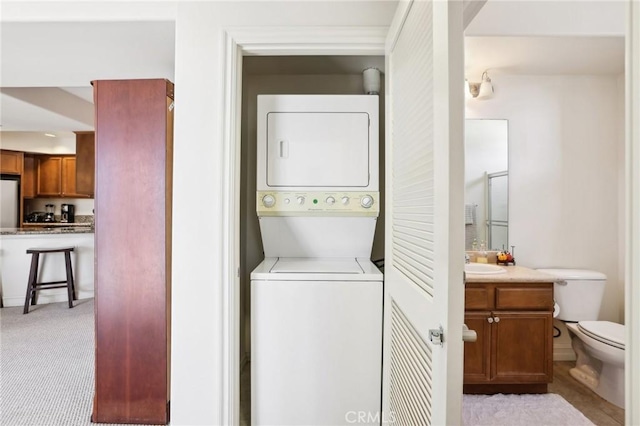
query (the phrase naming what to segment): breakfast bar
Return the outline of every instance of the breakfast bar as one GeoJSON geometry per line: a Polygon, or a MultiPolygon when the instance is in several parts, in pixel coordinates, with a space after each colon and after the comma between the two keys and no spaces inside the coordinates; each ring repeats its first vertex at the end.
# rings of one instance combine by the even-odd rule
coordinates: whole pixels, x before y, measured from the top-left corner
{"type": "MultiPolygon", "coordinates": [[[[94,294],[94,230],[92,226],[80,225],[70,226],[27,227],[19,228],[0,228],[0,285],[3,307],[20,306],[24,304],[31,259],[31,255],[27,254],[27,250],[32,248],[73,247],[72,260],[76,294],[78,299],[92,298],[94,294]]],[[[55,259],[51,255],[41,261],[39,278],[43,281],[56,281],[65,278],[65,262],[55,259]]],[[[38,296],[38,304],[62,302],[67,301],[67,294],[65,289],[54,289],[41,292],[38,296]]]]}

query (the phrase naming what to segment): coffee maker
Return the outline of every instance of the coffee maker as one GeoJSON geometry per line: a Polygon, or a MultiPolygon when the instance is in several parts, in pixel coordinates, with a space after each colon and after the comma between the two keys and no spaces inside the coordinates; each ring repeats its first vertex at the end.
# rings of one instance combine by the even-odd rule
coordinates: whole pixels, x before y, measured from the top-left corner
{"type": "Polygon", "coordinates": [[[62,204],[61,207],[61,222],[66,223],[74,223],[75,218],[75,214],[74,212],[75,208],[73,204],[62,204]]]}
{"type": "Polygon", "coordinates": [[[49,223],[51,222],[55,222],[55,206],[52,204],[46,204],[45,209],[46,210],[43,222],[49,223]]]}

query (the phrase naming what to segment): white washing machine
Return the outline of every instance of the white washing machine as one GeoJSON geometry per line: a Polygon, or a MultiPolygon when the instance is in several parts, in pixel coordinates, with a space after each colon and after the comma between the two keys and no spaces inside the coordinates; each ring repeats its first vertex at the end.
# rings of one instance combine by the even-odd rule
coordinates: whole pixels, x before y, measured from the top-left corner
{"type": "Polygon", "coordinates": [[[351,424],[365,417],[370,423],[379,424],[381,402],[383,275],[369,259],[379,210],[378,175],[378,97],[345,95],[271,95],[258,97],[258,147],[257,208],[266,259],[251,273],[251,335],[252,425],[328,425],[351,424]]]}
{"type": "Polygon", "coordinates": [[[380,413],[382,346],[382,275],[368,259],[354,259],[336,258],[326,259],[268,258],[252,273],[252,359],[252,423],[260,425],[332,425],[347,424],[361,413],[380,413]]]}

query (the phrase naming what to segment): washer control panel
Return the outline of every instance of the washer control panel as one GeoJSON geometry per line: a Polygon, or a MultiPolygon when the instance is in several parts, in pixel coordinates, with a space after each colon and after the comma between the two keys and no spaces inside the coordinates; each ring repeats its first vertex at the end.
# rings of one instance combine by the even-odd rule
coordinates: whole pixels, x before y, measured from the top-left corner
{"type": "Polygon", "coordinates": [[[324,191],[310,192],[291,192],[257,191],[257,210],[258,216],[372,216],[377,217],[379,213],[379,192],[328,192],[324,191]]]}

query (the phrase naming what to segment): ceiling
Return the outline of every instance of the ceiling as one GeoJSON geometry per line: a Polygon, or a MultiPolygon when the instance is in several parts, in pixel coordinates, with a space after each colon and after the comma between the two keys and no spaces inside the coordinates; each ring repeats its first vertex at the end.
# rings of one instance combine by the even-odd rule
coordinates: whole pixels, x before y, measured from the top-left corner
{"type": "MultiPolygon", "coordinates": [[[[3,22],[1,26],[0,121],[2,132],[28,131],[43,132],[67,132],[93,129],[93,113],[91,80],[127,78],[166,78],[173,81],[175,64],[175,26],[173,22],[3,22]]],[[[465,75],[471,81],[478,81],[483,71],[488,69],[493,79],[498,74],[621,74],[624,70],[624,2],[615,0],[582,2],[516,1],[489,0],[466,29],[465,56],[465,75]]],[[[309,74],[358,73],[362,71],[362,61],[347,57],[305,57],[288,57],[286,62],[275,58],[245,58],[245,72],[252,74],[309,74]]],[[[367,65],[384,69],[384,57],[369,57],[367,65]]]]}
{"type": "Polygon", "coordinates": [[[175,55],[175,22],[158,21],[153,22],[3,22],[0,26],[1,76],[0,83],[0,122],[3,139],[14,136],[9,132],[44,132],[66,134],[73,131],[94,130],[92,80],[132,78],[165,78],[174,81],[175,55]]]}
{"type": "Polygon", "coordinates": [[[41,132],[93,130],[94,126],[92,88],[88,87],[68,88],[0,88],[1,115],[3,132],[12,131],[37,131],[41,132]]]}
{"type": "Polygon", "coordinates": [[[534,75],[587,75],[620,74],[624,72],[624,37],[626,25],[626,2],[618,0],[560,1],[521,0],[515,1],[489,0],[465,29],[465,77],[470,81],[479,81],[483,70],[489,70],[492,76],[500,73],[534,75]]]}
{"type": "Polygon", "coordinates": [[[591,75],[622,74],[624,70],[625,48],[624,37],[606,36],[608,37],[578,36],[550,37],[519,37],[515,36],[505,37],[480,36],[480,37],[465,37],[465,76],[470,81],[479,81],[483,71],[488,70],[490,75],[501,74],[545,75],[591,75]]]}

